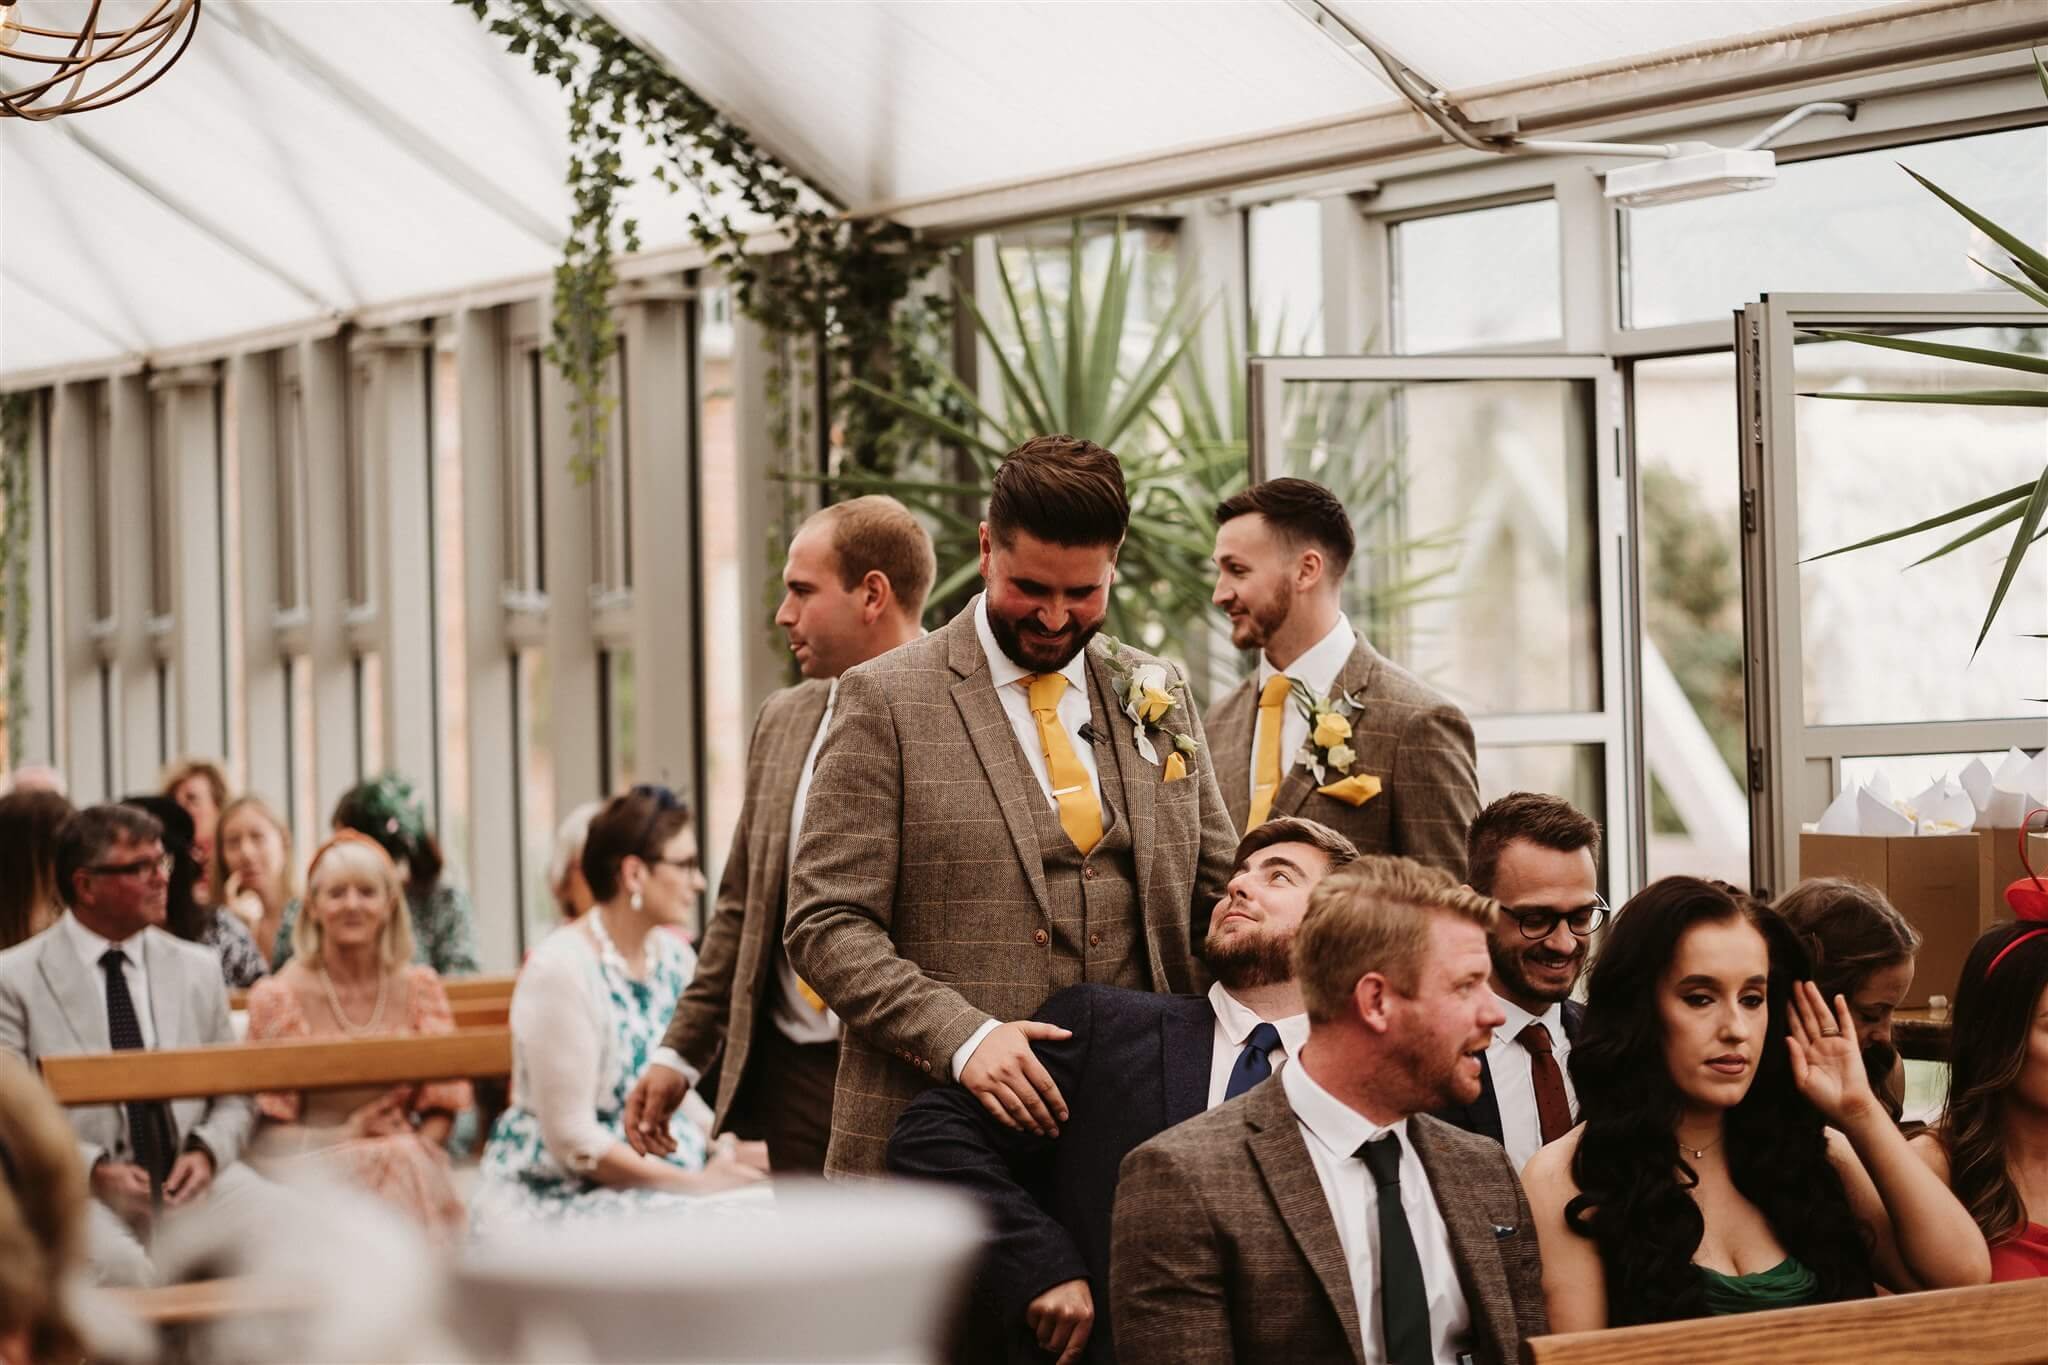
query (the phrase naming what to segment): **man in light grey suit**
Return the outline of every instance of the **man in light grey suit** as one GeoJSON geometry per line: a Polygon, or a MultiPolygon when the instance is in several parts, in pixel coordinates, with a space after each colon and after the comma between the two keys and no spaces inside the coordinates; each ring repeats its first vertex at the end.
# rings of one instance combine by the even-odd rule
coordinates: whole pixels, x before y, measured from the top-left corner
{"type": "Polygon", "coordinates": [[[1130,509],[1116,456],[1087,440],[1038,437],[1014,450],[995,474],[979,547],[986,591],[941,630],[844,672],[816,767],[790,880],[787,948],[792,965],[847,1025],[836,1080],[826,1174],[882,1174],[886,1146],[900,1110],[926,1086],[959,1081],[997,1121],[1050,1137],[1066,1114],[1058,1089],[1030,1049],[1032,1039],[1065,1037],[1065,1030],[1029,1018],[1054,991],[1085,982],[1188,995],[1204,988],[1191,948],[1191,921],[1224,891],[1236,845],[1185,683],[1175,665],[1098,638],[1130,509]]]}
{"type": "MultiPolygon", "coordinates": [[[[136,808],[102,804],[77,813],[59,832],[56,859],[59,888],[70,910],[46,930],[0,955],[0,1046],[33,1066],[45,1057],[133,1048],[182,1048],[235,1042],[217,955],[208,948],[183,942],[163,930],[169,864],[157,819],[136,808]]],[[[141,1241],[164,1215],[207,1204],[223,1211],[259,1200],[266,1185],[238,1161],[255,1116],[246,1096],[156,1104],[81,1106],[69,1110],[93,1189],[88,1249],[98,1277],[113,1283],[145,1283],[154,1277],[141,1241]]]]}

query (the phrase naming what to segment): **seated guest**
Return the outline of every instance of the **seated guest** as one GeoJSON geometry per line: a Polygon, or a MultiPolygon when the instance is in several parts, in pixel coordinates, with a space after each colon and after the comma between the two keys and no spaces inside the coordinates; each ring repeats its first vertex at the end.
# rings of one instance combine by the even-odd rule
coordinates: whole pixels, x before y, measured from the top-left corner
{"type": "Polygon", "coordinates": [[[239,919],[195,894],[205,872],[194,848],[191,817],[177,802],[163,796],[138,796],[126,798],[122,803],[149,812],[162,824],[164,848],[173,862],[168,882],[165,928],[178,937],[212,949],[218,957],[225,985],[234,989],[244,989],[267,974],[268,968],[239,919]]]}
{"type": "MultiPolygon", "coordinates": [[[[228,787],[225,773],[218,764],[206,759],[187,758],[165,770],[160,787],[160,795],[172,800],[186,812],[192,822],[194,851],[199,867],[204,868],[211,864],[219,817],[228,801],[228,787]]],[[[211,904],[211,886],[203,882],[195,889],[195,900],[202,905],[211,904]]]]}
{"type": "MultiPolygon", "coordinates": [[[[69,911],[41,934],[0,954],[0,1049],[36,1066],[46,1056],[152,1048],[184,1048],[235,1043],[217,955],[163,932],[170,865],[156,818],[127,805],[98,805],[79,812],[59,832],[56,856],[59,884],[69,911]]],[[[254,1116],[246,1096],[74,1107],[67,1111],[95,1198],[89,1210],[88,1254],[96,1276],[115,1283],[145,1283],[154,1275],[136,1233],[203,1203],[221,1217],[259,1217],[270,1188],[239,1161],[254,1116]]]]}
{"type": "Polygon", "coordinates": [[[28,1365],[81,1359],[86,1351],[65,1307],[67,1284],[83,1266],[88,1198],[86,1179],[73,1133],[37,1076],[11,1056],[0,1056],[0,1365],[28,1365]]]}
{"type": "Polygon", "coordinates": [[[1033,1043],[1033,1052],[1068,1102],[1070,1116],[1052,1139],[1006,1125],[965,1089],[938,1086],[917,1097],[899,1119],[886,1155],[890,1171],[957,1183],[982,1197],[994,1220],[994,1240],[977,1282],[978,1307],[997,1324],[1015,1356],[1115,1361],[1109,1314],[1110,1209],[1122,1160],[1139,1143],[1252,1087],[1300,1048],[1309,1028],[1289,955],[1311,890],[1327,872],[1356,860],[1356,848],[1337,832],[1307,819],[1283,818],[1262,823],[1239,843],[1233,876],[1211,917],[1202,955],[1215,981],[1205,998],[1163,995],[1099,985],[1077,985],[1052,996],[1033,1017],[1066,1030],[1067,1037],[1033,1043]]]}
{"type": "Polygon", "coordinates": [[[1523,1339],[1546,1331],[1537,1247],[1528,1207],[1501,1145],[1433,1119],[1430,1112],[1477,1097],[1481,1053],[1503,1017],[1487,985],[1493,904],[1439,871],[1402,858],[1363,857],[1315,886],[1291,958],[1311,1025],[1298,1057],[1246,1094],[1145,1142],[1124,1161],[1114,1209],[1111,1281],[1119,1360],[1130,1365],[1228,1359],[1244,1364],[1371,1361],[1513,1364],[1523,1339]]]}
{"type": "Polygon", "coordinates": [[[1545,1291],[1552,1327],[1562,1332],[1868,1297],[1875,1281],[1897,1292],[1984,1282],[1989,1258],[1966,1211],[1913,1155],[1868,1086],[1847,1003],[1837,996],[1832,1012],[1812,984],[1796,935],[1774,911],[1730,887],[1685,876],[1655,882],[1622,908],[1589,974],[1587,1007],[1571,1062],[1584,1122],[1532,1160],[1524,1176],[1541,1235],[1545,1291]]]}
{"type": "MultiPolygon", "coordinates": [[[[306,902],[293,959],[250,992],[249,1041],[451,1033],[455,1029],[445,993],[432,967],[415,964],[400,875],[381,847],[366,837],[347,830],[317,852],[308,872],[306,902]]],[[[452,1185],[445,1145],[456,1114],[472,1104],[469,1083],[455,1081],[422,1085],[260,1094],[255,1101],[262,1119],[251,1154],[261,1164],[274,1163],[281,1173],[306,1163],[383,1198],[443,1241],[454,1241],[465,1224],[464,1208],[452,1185]]]]}
{"type": "Polygon", "coordinates": [[[1902,1116],[1904,1072],[1892,1040],[1892,1016],[1911,986],[1921,936],[1880,892],[1858,881],[1839,878],[1812,878],[1803,881],[1777,902],[1776,909],[1799,936],[1812,964],[1813,979],[1824,1000],[1848,999],[1871,1088],[1896,1123],[1902,1116]]]}
{"type": "Polygon", "coordinates": [[[1990,1245],[1992,1279],[2011,1280],[2048,1276],[2048,924],[2025,921],[1995,926],[1980,937],[1964,965],[1952,999],[1949,1095],[1939,1123],[1912,1141],[1913,1150],[1954,1191],[1990,1245]]]}
{"type": "Polygon", "coordinates": [[[1514,1168],[1520,1171],[1540,1147],[1565,1135],[1576,1120],[1568,1060],[1583,1008],[1569,998],[1585,962],[1588,941],[1607,915],[1598,887],[1599,826],[1561,798],[1518,791],[1489,804],[1475,819],[1466,841],[1470,886],[1500,903],[1491,933],[1492,988],[1507,1018],[1482,1058],[1480,1094],[1474,1102],[1441,1112],[1439,1118],[1504,1144],[1514,1168]]]}
{"type": "MultiPolygon", "coordinates": [[[[416,960],[430,966],[442,977],[475,975],[479,970],[472,909],[465,893],[442,879],[444,860],[439,844],[427,829],[424,809],[405,779],[389,773],[351,788],[338,802],[330,822],[335,833],[348,828],[376,840],[399,868],[405,883],[416,960]]],[[[300,908],[296,902],[286,906],[272,958],[274,968],[290,957],[293,926],[300,908]]]]}
{"type": "Polygon", "coordinates": [[[558,828],[547,874],[549,886],[564,920],[573,921],[591,909],[596,900],[581,869],[581,857],[591,819],[604,807],[602,802],[587,802],[573,809],[558,828]]]}
{"type": "Polygon", "coordinates": [[[584,916],[553,931],[530,956],[518,978],[510,1010],[514,1052],[511,1105],[495,1124],[482,1160],[482,1179],[472,1205],[472,1224],[480,1234],[536,1221],[691,1208],[698,1197],[760,1180],[763,1174],[722,1150],[708,1160],[706,1133],[684,1114],[671,1122],[676,1148],[668,1157],[642,1156],[624,1141],[624,1104],[694,968],[694,953],[676,936],[654,930],[685,921],[704,885],[689,808],[666,787],[640,786],[607,802],[590,824],[582,856],[582,870],[599,902],[584,916]]]}
{"type": "Polygon", "coordinates": [[[47,928],[62,911],[54,859],[57,832],[74,811],[62,794],[29,788],[0,796],[0,949],[10,948],[47,928]]]}
{"type": "Polygon", "coordinates": [[[298,895],[292,868],[293,843],[288,826],[262,797],[248,793],[230,802],[220,815],[209,878],[213,901],[240,921],[266,963],[276,961],[275,950],[287,906],[296,903],[298,895]]]}

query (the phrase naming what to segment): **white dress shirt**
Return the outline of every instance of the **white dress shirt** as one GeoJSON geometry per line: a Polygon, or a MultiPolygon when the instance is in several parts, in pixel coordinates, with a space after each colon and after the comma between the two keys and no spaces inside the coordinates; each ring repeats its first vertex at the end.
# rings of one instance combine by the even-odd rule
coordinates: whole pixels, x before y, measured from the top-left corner
{"type": "MultiPolygon", "coordinates": [[[[1211,986],[1208,996],[1216,1019],[1207,1107],[1213,1108],[1222,1103],[1232,1071],[1253,1030],[1262,1021],[1261,1017],[1229,993],[1219,982],[1211,986]]],[[[1276,1072],[1286,1060],[1297,1055],[1308,1034],[1308,1018],[1304,1012],[1271,1021],[1280,1037],[1280,1045],[1268,1053],[1269,1063],[1276,1072]]]]}
{"type": "MultiPolygon", "coordinates": [[[[1029,706],[1028,686],[1021,681],[1035,675],[1004,654],[989,625],[985,592],[974,599],[974,622],[978,639],[987,660],[992,683],[1019,745],[1050,807],[1057,810],[1042,740],[1029,706]]],[[[1068,681],[1057,706],[1057,716],[1100,801],[1100,780],[1094,745],[1080,738],[1080,729],[1091,722],[1091,712],[1084,650],[1059,671],[1068,681]]],[[[952,1054],[951,1073],[957,1081],[975,1050],[1000,1021],[987,1020],[952,1054]]]]}
{"type": "MultiPolygon", "coordinates": [[[[1320,696],[1328,696],[1356,644],[1356,633],[1346,617],[1340,614],[1331,630],[1285,670],[1277,669],[1262,651],[1254,686],[1254,699],[1270,678],[1282,672],[1320,696]]],[[[1301,750],[1310,733],[1309,721],[1298,703],[1290,698],[1282,707],[1280,755],[1282,777],[1302,760],[1301,750]]],[[[1255,725],[1251,752],[1255,757],[1264,720],[1255,707],[1255,725]]],[[[1255,797],[1258,778],[1255,758],[1249,785],[1255,797]]]]}
{"type": "Polygon", "coordinates": [[[1575,1115],[1578,1106],[1567,1063],[1571,1045],[1564,1029],[1562,1003],[1554,1004],[1542,1015],[1532,1015],[1504,996],[1495,997],[1508,1021],[1495,1029],[1486,1057],[1500,1115],[1505,1148],[1516,1171],[1520,1172],[1543,1144],[1532,1074],[1532,1055],[1516,1038],[1530,1022],[1543,1022],[1551,1036],[1553,1055],[1563,1075],[1565,1093],[1575,1115]]]}
{"type": "Polygon", "coordinates": [[[1365,1365],[1382,1365],[1386,1349],[1380,1301],[1378,1190],[1363,1160],[1353,1155],[1364,1143],[1392,1130],[1401,1140],[1400,1188],[1402,1204],[1428,1295],[1433,1358],[1442,1365],[1456,1365],[1459,1355],[1470,1350],[1471,1317],[1450,1247],[1449,1233],[1419,1157],[1410,1140],[1406,1118],[1384,1129],[1321,1088],[1301,1064],[1282,1068],[1279,1078],[1297,1119],[1331,1212],[1348,1266],[1360,1323],[1365,1365]]]}
{"type": "Polygon", "coordinates": [[[93,983],[100,1017],[106,1019],[106,976],[99,959],[110,948],[121,947],[126,957],[124,977],[138,1021],[144,1049],[155,1049],[156,1041],[147,970],[143,954],[142,937],[139,933],[118,944],[104,938],[82,924],[75,915],[67,912],[57,922],[84,964],[93,983]]]}
{"type": "MultiPolygon", "coordinates": [[[[813,1007],[801,994],[800,979],[784,953],[776,953],[779,989],[772,1013],[773,1022],[785,1037],[800,1045],[836,1042],[842,1029],[835,1011],[813,1007]]],[[[817,758],[831,720],[836,701],[837,677],[831,680],[826,706],[805,758],[793,799],[786,847],[785,896],[802,825],[817,758]]]]}

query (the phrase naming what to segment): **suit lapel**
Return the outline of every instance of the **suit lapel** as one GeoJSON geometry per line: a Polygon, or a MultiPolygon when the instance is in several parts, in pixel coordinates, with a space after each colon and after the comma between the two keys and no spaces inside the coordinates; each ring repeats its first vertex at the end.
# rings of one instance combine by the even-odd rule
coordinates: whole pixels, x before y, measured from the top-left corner
{"type": "Polygon", "coordinates": [[[764,903],[781,907],[785,893],[791,851],[786,841],[803,762],[823,715],[831,687],[803,688],[791,701],[789,713],[772,737],[767,736],[769,752],[762,780],[765,824],[758,848],[781,851],[780,858],[770,857],[766,866],[755,869],[763,889],[764,903]]]}
{"type": "Polygon", "coordinates": [[[1213,766],[1234,831],[1243,832],[1249,814],[1250,750],[1255,712],[1252,680],[1248,678],[1213,706],[1205,722],[1213,766]]]}
{"type": "Polygon", "coordinates": [[[147,965],[149,1004],[157,1049],[190,1046],[198,1030],[185,1028],[180,1009],[184,996],[177,972],[178,964],[171,953],[162,948],[154,934],[147,931],[140,937],[139,949],[147,965]]]}
{"type": "MultiPolygon", "coordinates": [[[[1305,753],[1297,753],[1283,775],[1283,780],[1276,794],[1272,812],[1273,816],[1297,816],[1308,798],[1315,790],[1313,775],[1303,762],[1305,753]]],[[[1333,698],[1361,691],[1368,687],[1377,669],[1377,657],[1359,636],[1350,655],[1334,681],[1329,695],[1333,698]]],[[[1290,700],[1288,705],[1295,706],[1297,702],[1290,700]]],[[[1283,763],[1290,756],[1283,755],[1283,763]]]]}
{"type": "Polygon", "coordinates": [[[976,629],[970,604],[947,625],[949,665],[959,677],[950,690],[976,754],[995,793],[999,808],[1041,913],[1050,916],[1050,902],[1030,802],[1044,800],[1043,794],[1022,758],[1015,733],[995,691],[976,629]]]}
{"type": "Polygon", "coordinates": [[[1244,1118],[1251,1131],[1246,1141],[1284,1223],[1310,1264],[1340,1318],[1357,1365],[1364,1363],[1359,1311],[1352,1290],[1349,1269],[1325,1193],[1277,1075],[1254,1088],[1245,1099],[1244,1118]]]}
{"type": "Polygon", "coordinates": [[[1103,658],[1100,644],[1086,649],[1086,668],[1091,688],[1091,711],[1099,707],[1106,717],[1108,746],[1114,757],[1122,787],[1124,812],[1131,831],[1135,891],[1142,916],[1147,902],[1156,840],[1155,805],[1161,772],[1139,754],[1130,733],[1128,717],[1117,704],[1114,681],[1103,658]]]}
{"type": "Polygon", "coordinates": [[[1516,1339],[1517,1325],[1498,1321],[1488,1305],[1496,1301],[1507,1302],[1507,1278],[1499,1247],[1500,1236],[1481,1201],[1468,1195],[1470,1182],[1440,1143],[1427,1115],[1412,1116],[1408,1128],[1411,1142],[1429,1179],[1432,1193],[1449,1232],[1450,1246],[1474,1320],[1484,1319],[1485,1330],[1496,1345],[1516,1339]],[[1492,1287],[1497,1293],[1484,1293],[1482,1287],[1492,1287]]]}
{"type": "Polygon", "coordinates": [[[1194,997],[1185,1009],[1177,998],[1161,1016],[1162,1073],[1164,1081],[1164,1127],[1171,1127],[1206,1111],[1215,1042],[1215,1015],[1206,998],[1194,997]]]}
{"type": "Polygon", "coordinates": [[[95,1008],[102,994],[75,950],[69,933],[54,930],[46,935],[39,957],[42,978],[83,1051],[104,1052],[112,1050],[105,1008],[95,1008]]]}

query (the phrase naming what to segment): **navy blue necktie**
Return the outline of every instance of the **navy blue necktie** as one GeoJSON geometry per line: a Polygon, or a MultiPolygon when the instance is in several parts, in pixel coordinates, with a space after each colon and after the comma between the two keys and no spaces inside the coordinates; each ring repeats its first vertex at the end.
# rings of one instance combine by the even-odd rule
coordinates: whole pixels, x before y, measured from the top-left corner
{"type": "Polygon", "coordinates": [[[1271,1076],[1272,1068],[1268,1054],[1280,1045],[1279,1035],[1273,1024],[1262,1021],[1255,1026],[1229,1075],[1224,1096],[1226,1100],[1240,1095],[1271,1076]]]}
{"type": "MultiPolygon", "coordinates": [[[[173,1163],[167,1116],[161,1103],[133,1102],[126,1105],[130,1144],[135,1160],[151,1177],[153,1190],[160,1192],[173,1163]]],[[[139,1018],[125,978],[126,953],[120,948],[110,948],[98,959],[106,975],[106,998],[110,1043],[114,1050],[141,1050],[144,1045],[139,1018]]]]}

